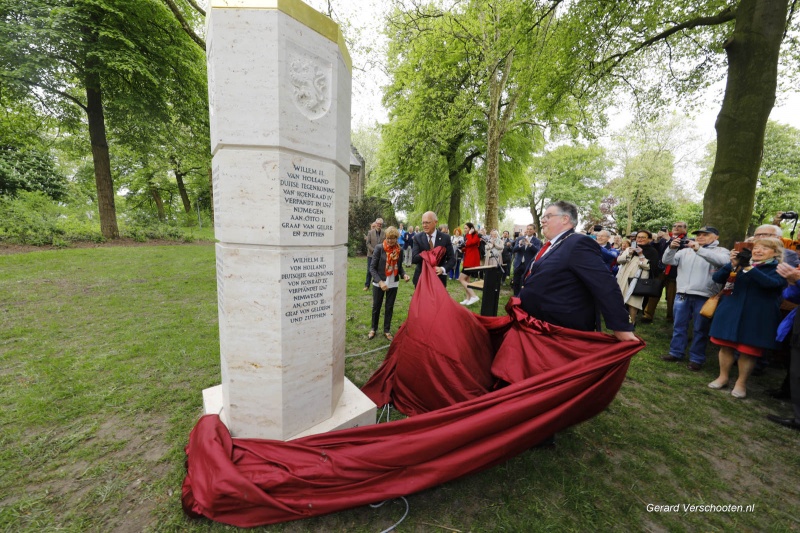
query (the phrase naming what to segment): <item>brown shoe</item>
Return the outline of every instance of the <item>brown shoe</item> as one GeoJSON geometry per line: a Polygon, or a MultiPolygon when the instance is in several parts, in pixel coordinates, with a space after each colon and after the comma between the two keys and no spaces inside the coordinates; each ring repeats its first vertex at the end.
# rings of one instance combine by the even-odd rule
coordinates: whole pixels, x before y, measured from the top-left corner
{"type": "Polygon", "coordinates": [[[687,366],[688,369],[694,372],[696,372],[700,371],[702,367],[701,365],[694,362],[689,362],[687,366]]]}
{"type": "Polygon", "coordinates": [[[675,363],[680,361],[681,359],[675,357],[671,355],[666,355],[661,357],[661,360],[667,362],[675,363]]]}

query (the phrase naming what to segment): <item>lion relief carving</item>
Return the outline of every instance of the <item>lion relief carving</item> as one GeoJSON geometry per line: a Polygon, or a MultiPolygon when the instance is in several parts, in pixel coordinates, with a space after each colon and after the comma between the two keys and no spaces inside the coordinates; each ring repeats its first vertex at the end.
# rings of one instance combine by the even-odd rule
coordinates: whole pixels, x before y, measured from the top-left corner
{"type": "Polygon", "coordinates": [[[290,59],[289,68],[289,77],[292,87],[292,95],[294,103],[303,114],[311,119],[317,119],[323,116],[328,112],[331,100],[330,75],[330,68],[326,68],[310,58],[296,55],[290,59]]]}

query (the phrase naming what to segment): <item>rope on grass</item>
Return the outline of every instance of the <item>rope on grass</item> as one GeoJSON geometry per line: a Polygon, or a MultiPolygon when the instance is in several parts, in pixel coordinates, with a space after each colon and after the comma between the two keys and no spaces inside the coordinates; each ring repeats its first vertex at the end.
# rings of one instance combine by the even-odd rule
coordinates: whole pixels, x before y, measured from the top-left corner
{"type": "Polygon", "coordinates": [[[368,354],[374,352],[388,348],[391,344],[387,344],[378,348],[364,352],[355,354],[346,355],[345,358],[350,358],[368,354]]]}
{"type": "Polygon", "coordinates": [[[391,403],[387,403],[381,410],[377,418],[377,422],[376,423],[380,424],[385,414],[386,419],[386,423],[390,421],[391,411],[391,403]]]}
{"type": "MultiPolygon", "coordinates": [[[[398,522],[397,522],[388,528],[379,533],[388,533],[392,531],[404,521],[408,514],[410,509],[410,505],[405,497],[398,498],[404,501],[406,505],[406,509],[405,512],[398,522]]],[[[390,500],[386,500],[382,502],[377,504],[370,504],[370,507],[375,508],[379,508],[390,500]]]]}

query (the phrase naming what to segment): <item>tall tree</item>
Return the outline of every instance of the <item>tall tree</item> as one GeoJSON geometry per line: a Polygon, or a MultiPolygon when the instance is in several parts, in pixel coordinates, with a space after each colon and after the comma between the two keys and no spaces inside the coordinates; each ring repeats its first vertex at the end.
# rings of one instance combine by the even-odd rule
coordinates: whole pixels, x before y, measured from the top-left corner
{"type": "Polygon", "coordinates": [[[23,87],[41,99],[43,111],[54,114],[65,124],[80,128],[84,123],[79,114],[85,114],[93,158],[98,207],[102,233],[107,238],[117,238],[119,234],[116,218],[115,192],[108,140],[108,124],[115,130],[124,131],[132,119],[169,124],[169,109],[181,109],[206,99],[203,51],[193,42],[168,8],[157,0],[0,0],[0,84],[23,87]]]}
{"type": "Polygon", "coordinates": [[[581,211],[582,218],[595,218],[599,213],[599,203],[603,196],[605,183],[607,179],[606,174],[610,169],[612,163],[607,157],[603,148],[596,145],[561,145],[532,159],[528,172],[530,183],[524,195],[524,202],[529,209],[536,227],[540,227],[540,218],[548,204],[559,199],[575,203],[581,211]]]}
{"type": "Polygon", "coordinates": [[[656,106],[679,94],[705,87],[724,77],[726,81],[723,103],[715,125],[717,132],[717,153],[713,171],[704,196],[704,219],[716,223],[726,246],[743,237],[752,211],[766,124],[775,100],[780,52],[783,43],[793,43],[785,37],[797,29],[795,0],[683,0],[644,2],[606,2],[599,0],[580,0],[570,7],[592,16],[586,18],[585,35],[603,35],[603,47],[576,52],[586,54],[585,64],[591,73],[588,84],[629,84],[642,101],[656,106]]]}

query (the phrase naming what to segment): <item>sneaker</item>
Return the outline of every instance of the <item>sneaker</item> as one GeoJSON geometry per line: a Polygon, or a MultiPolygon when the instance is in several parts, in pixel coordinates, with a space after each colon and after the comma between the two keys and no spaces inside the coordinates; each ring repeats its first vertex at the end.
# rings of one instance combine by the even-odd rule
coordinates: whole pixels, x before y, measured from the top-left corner
{"type": "Polygon", "coordinates": [[[472,305],[477,302],[478,302],[480,298],[477,296],[475,296],[467,300],[465,305],[470,306],[468,305],[472,305]]]}
{"type": "Polygon", "coordinates": [[[469,300],[469,298],[465,299],[458,303],[460,303],[460,305],[467,305],[467,303],[469,300]]]}

